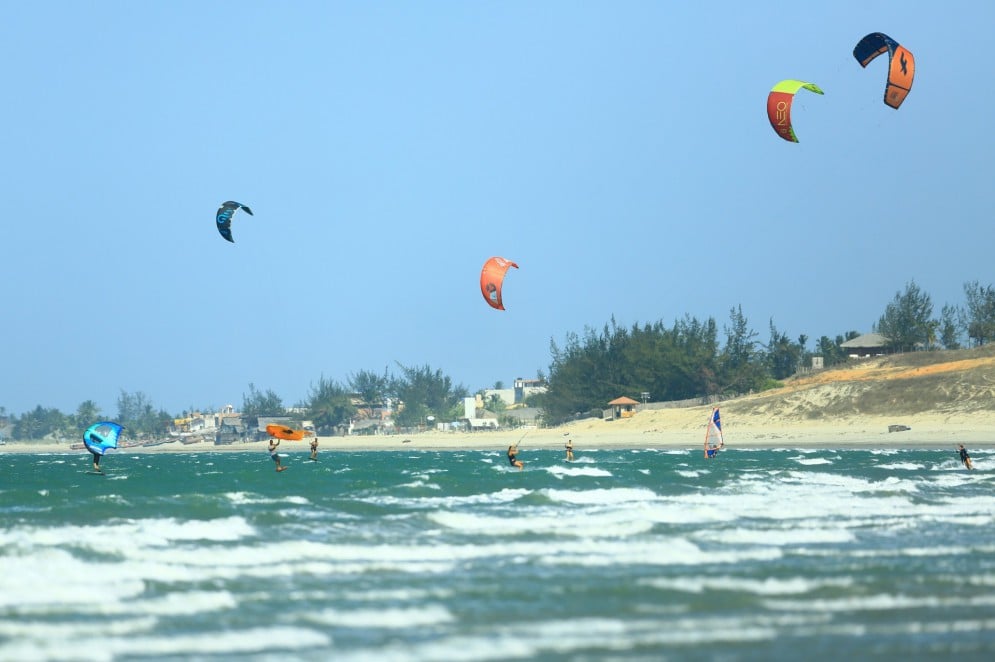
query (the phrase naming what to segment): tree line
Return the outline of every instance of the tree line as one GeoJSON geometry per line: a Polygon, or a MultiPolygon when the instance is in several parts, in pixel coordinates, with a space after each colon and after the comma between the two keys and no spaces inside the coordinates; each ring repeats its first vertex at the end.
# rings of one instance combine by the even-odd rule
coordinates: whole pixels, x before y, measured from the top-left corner
{"type": "MultiPolygon", "coordinates": [[[[687,315],[668,325],[661,321],[622,327],[613,318],[598,331],[588,327],[582,334],[568,333],[561,344],[551,339],[548,375],[540,374],[548,390],[528,401],[541,409],[544,422],[553,424],[598,412],[615,396],[648,394],[654,402],[739,394],[771,388],[820,355],[826,368],[847,361],[847,353],[841,344],[860,335],[855,331],[817,338],[810,350],[806,334],[792,338],[769,321],[766,342],[752,329],[740,306],[735,306],[721,332],[714,318],[700,320],[687,315]]],[[[472,394],[464,385],[454,383],[443,371],[427,366],[398,365],[396,372],[358,371],[343,383],[323,377],[311,385],[306,400],[292,407],[303,418],[312,420],[320,434],[328,434],[357,417],[356,400],[372,409],[394,403],[394,423],[401,428],[417,428],[430,420],[453,421],[463,417],[463,398],[472,394]]],[[[931,297],[912,280],[888,304],[872,330],[886,337],[886,352],[962,348],[964,339],[969,347],[995,341],[995,287],[974,281],[964,284],[965,303],[961,306],[944,305],[935,317],[931,297]]],[[[52,435],[72,439],[105,415],[92,400],[85,400],[72,415],[40,406],[18,416],[11,416],[0,406],[0,419],[11,423],[14,439],[38,439],[52,435]]],[[[162,436],[175,416],[155,408],[147,394],[120,392],[115,419],[136,436],[162,436]]],[[[275,392],[249,385],[241,411],[251,424],[260,416],[286,416],[288,408],[275,392]]],[[[195,409],[191,408],[175,418],[185,417],[195,409]]]]}

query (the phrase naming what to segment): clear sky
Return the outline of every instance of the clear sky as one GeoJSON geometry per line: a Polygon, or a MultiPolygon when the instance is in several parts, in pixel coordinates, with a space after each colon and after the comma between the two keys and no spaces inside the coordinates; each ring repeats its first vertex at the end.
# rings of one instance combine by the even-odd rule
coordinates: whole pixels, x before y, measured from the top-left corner
{"type": "Polygon", "coordinates": [[[585,2],[581,1],[421,2],[5,2],[0,10],[0,59],[4,64],[0,165],[2,234],[0,405],[18,414],[40,405],[70,412],[88,398],[113,416],[120,391],[141,392],[167,411],[241,403],[250,383],[276,392],[288,406],[302,400],[321,376],[343,382],[356,371],[428,365],[473,390],[534,375],[550,365],[549,341],[615,320],[624,326],[691,315],[725,324],[737,304],[765,342],[770,319],[792,338],[867,331],[911,279],[932,297],[936,314],[945,302],[961,306],[965,281],[992,282],[993,98],[991,49],[995,4],[986,2],[585,2]],[[863,70],[850,54],[858,39],[874,30],[887,33],[914,52],[917,68],[914,89],[898,112],[882,104],[887,65],[882,57],[863,70]],[[792,112],[799,144],[781,141],[767,124],[767,91],[785,77],[815,82],[826,96],[801,91],[792,112]],[[518,262],[505,281],[503,313],[487,307],[478,289],[480,266],[493,254],[518,262]],[[256,215],[236,214],[231,245],[215,230],[214,213],[225,199],[246,203],[256,215]]]}

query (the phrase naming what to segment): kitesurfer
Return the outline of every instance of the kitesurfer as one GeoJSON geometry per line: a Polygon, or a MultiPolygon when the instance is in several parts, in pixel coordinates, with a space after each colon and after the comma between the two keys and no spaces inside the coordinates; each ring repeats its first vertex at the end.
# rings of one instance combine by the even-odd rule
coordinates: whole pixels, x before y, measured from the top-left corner
{"type": "Polygon", "coordinates": [[[101,458],[100,454],[92,450],[90,451],[93,456],[93,465],[94,471],[98,473],[103,473],[99,466],[101,458]]]}
{"type": "Polygon", "coordinates": [[[522,470],[524,466],[522,461],[517,459],[517,455],[518,451],[517,446],[509,446],[507,453],[508,460],[510,465],[519,468],[519,470],[522,470]]]}
{"type": "Polygon", "coordinates": [[[969,470],[973,469],[973,463],[967,450],[962,443],[959,446],[959,455],[960,459],[966,468],[969,470]]]}
{"type": "Polygon", "coordinates": [[[572,440],[568,439],[567,443],[565,444],[566,454],[566,461],[573,461],[574,459],[572,440]]]}
{"type": "Polygon", "coordinates": [[[280,440],[275,438],[270,438],[268,451],[269,449],[270,456],[276,464],[276,471],[279,472],[284,471],[287,467],[282,467],[280,455],[277,453],[277,449],[280,443],[280,440]]]}
{"type": "Polygon", "coordinates": [[[317,453],[318,443],[317,436],[312,438],[310,445],[310,460],[317,461],[317,453]]]}

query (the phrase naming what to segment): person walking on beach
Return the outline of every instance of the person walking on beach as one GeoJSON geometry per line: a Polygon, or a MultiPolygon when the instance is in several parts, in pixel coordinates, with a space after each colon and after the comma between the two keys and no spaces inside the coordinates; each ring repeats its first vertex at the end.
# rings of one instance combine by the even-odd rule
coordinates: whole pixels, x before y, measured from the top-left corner
{"type": "Polygon", "coordinates": [[[508,460],[510,465],[516,467],[520,470],[522,470],[524,466],[523,462],[517,459],[518,450],[517,446],[509,446],[507,453],[508,460]]]}
{"type": "Polygon", "coordinates": [[[271,459],[276,463],[276,471],[279,472],[284,471],[287,467],[282,467],[280,455],[277,453],[277,449],[280,443],[280,440],[272,437],[269,442],[269,448],[268,448],[271,459]]]}
{"type": "Polygon", "coordinates": [[[958,450],[960,459],[963,464],[969,470],[973,469],[973,463],[967,450],[962,443],[960,444],[958,450]]]}
{"type": "Polygon", "coordinates": [[[565,446],[566,452],[566,461],[573,461],[574,459],[572,440],[569,438],[565,446]]]}
{"type": "Polygon", "coordinates": [[[317,436],[314,436],[310,443],[310,461],[317,461],[317,453],[318,443],[317,436]]]}

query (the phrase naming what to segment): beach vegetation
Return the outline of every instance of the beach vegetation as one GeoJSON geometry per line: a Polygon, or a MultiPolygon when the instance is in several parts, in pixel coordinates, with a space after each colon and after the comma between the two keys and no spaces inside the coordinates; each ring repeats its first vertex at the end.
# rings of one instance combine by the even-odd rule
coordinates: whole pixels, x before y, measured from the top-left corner
{"type": "Polygon", "coordinates": [[[886,347],[893,352],[910,351],[916,349],[929,349],[936,345],[939,323],[932,318],[933,306],[930,296],[919,287],[914,281],[910,281],[903,292],[896,293],[894,299],[887,306],[884,313],[874,327],[874,331],[887,338],[886,347]]]}
{"type": "Polygon", "coordinates": [[[322,376],[316,384],[312,384],[306,404],[307,414],[312,421],[319,434],[330,434],[339,426],[346,426],[357,413],[357,409],[352,400],[352,391],[336,381],[322,376]]]}
{"type": "Polygon", "coordinates": [[[995,289],[991,285],[983,286],[977,281],[965,283],[964,288],[966,300],[966,305],[962,315],[968,338],[978,345],[982,345],[995,341],[995,289]]]}

